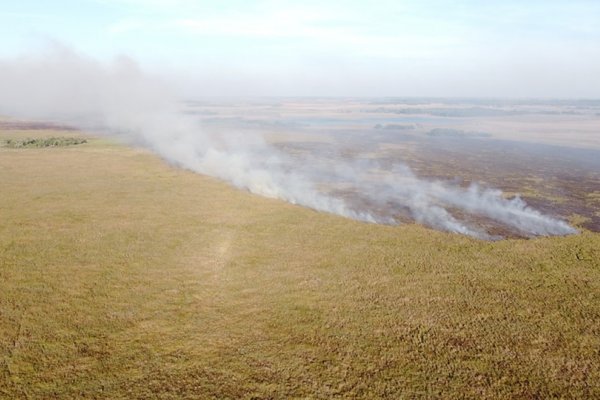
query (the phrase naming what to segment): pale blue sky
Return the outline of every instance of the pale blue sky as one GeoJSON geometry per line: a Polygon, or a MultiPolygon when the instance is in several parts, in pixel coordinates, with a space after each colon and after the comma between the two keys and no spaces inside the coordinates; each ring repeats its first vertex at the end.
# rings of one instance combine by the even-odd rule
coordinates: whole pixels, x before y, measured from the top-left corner
{"type": "Polygon", "coordinates": [[[60,42],[88,55],[105,61],[121,53],[131,56],[147,69],[168,74],[191,94],[258,95],[351,95],[537,97],[600,97],[600,1],[585,0],[457,1],[442,0],[418,1],[385,0],[357,1],[271,1],[101,0],[11,1],[3,0],[0,9],[0,56],[5,58],[40,49],[47,40],[60,42]]]}

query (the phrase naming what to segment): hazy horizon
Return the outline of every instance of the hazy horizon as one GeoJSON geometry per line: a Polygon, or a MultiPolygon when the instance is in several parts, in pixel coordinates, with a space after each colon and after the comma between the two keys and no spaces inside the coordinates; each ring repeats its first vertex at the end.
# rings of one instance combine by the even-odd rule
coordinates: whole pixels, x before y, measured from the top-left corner
{"type": "MultiPolygon", "coordinates": [[[[194,110],[182,110],[182,99],[220,96],[240,98],[261,97],[379,98],[378,123],[395,114],[394,123],[410,121],[413,114],[428,114],[419,124],[438,117],[483,117],[474,125],[450,127],[448,121],[421,133],[444,134],[507,138],[559,143],[578,141],[582,145],[596,144],[597,103],[573,103],[575,108],[543,110],[546,121],[526,121],[523,126],[493,117],[529,115],[532,110],[510,110],[510,100],[496,100],[501,107],[482,107],[482,101],[456,108],[462,98],[595,98],[600,92],[600,51],[597,45],[600,34],[600,5],[588,1],[508,2],[492,5],[474,1],[380,2],[367,5],[359,1],[296,4],[290,1],[210,2],[152,0],[60,0],[51,5],[28,1],[4,7],[0,36],[0,115],[61,121],[89,131],[98,131],[150,149],[174,165],[218,178],[254,193],[363,221],[396,224],[401,212],[428,226],[485,239],[501,238],[484,224],[464,217],[473,213],[506,226],[527,237],[572,234],[578,231],[561,219],[528,206],[519,196],[505,196],[502,191],[472,182],[469,187],[420,177],[400,158],[387,163],[372,159],[373,155],[344,157],[345,146],[352,136],[343,136],[324,158],[315,151],[302,155],[288,154],[268,139],[268,126],[284,126],[288,140],[296,140],[304,134],[294,129],[306,116],[288,122],[273,114],[251,122],[261,128],[251,133],[235,125],[223,130],[198,119],[194,110]],[[390,98],[431,99],[431,105],[412,101],[401,109],[385,108],[390,98]],[[579,126],[569,120],[554,121],[548,116],[579,115],[579,126]],[[355,202],[342,193],[350,187],[354,197],[365,201],[355,202]],[[446,111],[435,104],[449,102],[446,111]]],[[[301,109],[316,119],[334,120],[335,109],[319,116],[324,102],[301,109]]],[[[363,121],[361,135],[378,139],[368,133],[375,123],[370,116],[363,121]]],[[[257,110],[242,110],[233,119],[257,114],[257,110]]],[[[358,124],[365,106],[354,109],[358,124]]],[[[318,132],[322,141],[328,128],[322,126],[318,132]]],[[[348,103],[337,106],[345,113],[348,103]]]]}
{"type": "Polygon", "coordinates": [[[0,61],[47,52],[49,47],[64,46],[108,65],[116,58],[127,57],[135,61],[147,72],[165,79],[185,97],[375,97],[589,99],[598,97],[600,92],[600,25],[600,3],[591,1],[509,1],[494,5],[489,2],[436,0],[419,2],[380,1],[368,4],[358,1],[339,2],[241,1],[220,2],[179,0],[88,0],[80,1],[66,0],[43,3],[28,0],[6,4],[0,12],[0,61]]]}

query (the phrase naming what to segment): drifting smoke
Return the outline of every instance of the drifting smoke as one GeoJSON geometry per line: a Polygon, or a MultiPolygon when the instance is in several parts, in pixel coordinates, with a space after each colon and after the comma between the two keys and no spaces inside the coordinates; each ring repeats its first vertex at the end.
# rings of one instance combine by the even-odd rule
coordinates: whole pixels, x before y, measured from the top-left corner
{"type": "Polygon", "coordinates": [[[201,173],[217,177],[254,193],[363,221],[382,223],[396,223],[397,213],[406,212],[417,221],[435,228],[486,239],[494,238],[483,229],[458,217],[455,212],[483,217],[514,229],[527,236],[571,234],[577,232],[564,222],[548,217],[529,207],[520,199],[505,200],[500,191],[482,189],[474,185],[466,189],[442,182],[420,179],[405,165],[399,164],[387,169],[375,163],[342,158],[324,159],[309,155],[300,160],[274,148],[257,135],[231,133],[226,135],[203,131],[193,119],[179,112],[177,98],[161,83],[142,74],[136,64],[128,58],[117,59],[113,65],[108,67],[63,48],[54,48],[46,55],[0,61],[0,113],[17,117],[51,119],[77,125],[85,129],[108,132],[128,142],[148,147],[173,164],[201,173]],[[345,185],[360,202],[335,191],[341,185],[345,185]]]}

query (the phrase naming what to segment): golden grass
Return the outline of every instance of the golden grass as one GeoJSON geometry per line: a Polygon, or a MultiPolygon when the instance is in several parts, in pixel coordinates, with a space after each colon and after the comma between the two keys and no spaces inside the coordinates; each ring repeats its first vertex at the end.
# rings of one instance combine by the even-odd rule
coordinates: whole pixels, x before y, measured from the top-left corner
{"type": "Polygon", "coordinates": [[[412,398],[600,398],[600,234],[587,232],[571,237],[485,242],[411,225],[393,227],[364,224],[241,192],[215,179],[172,168],[149,153],[93,139],[87,144],[62,148],[0,150],[0,398],[412,398]]]}

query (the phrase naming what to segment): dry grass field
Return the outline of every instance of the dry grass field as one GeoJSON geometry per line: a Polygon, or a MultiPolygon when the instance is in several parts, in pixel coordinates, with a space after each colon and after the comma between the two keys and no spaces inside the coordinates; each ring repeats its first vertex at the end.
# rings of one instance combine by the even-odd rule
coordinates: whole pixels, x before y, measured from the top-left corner
{"type": "MultiPolygon", "coordinates": [[[[246,193],[214,179],[171,167],[151,153],[88,137],[88,143],[64,147],[0,149],[0,398],[68,399],[91,398],[231,399],[430,398],[600,398],[600,234],[587,231],[575,236],[486,242],[409,224],[393,227],[361,223],[246,193]]],[[[75,131],[23,130],[0,130],[0,139],[31,137],[81,136],[75,131]]]]}

